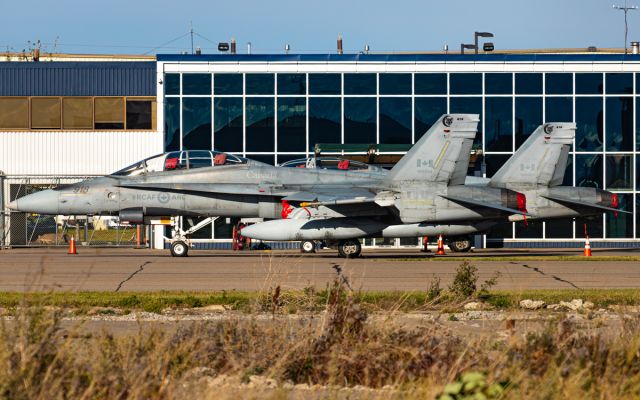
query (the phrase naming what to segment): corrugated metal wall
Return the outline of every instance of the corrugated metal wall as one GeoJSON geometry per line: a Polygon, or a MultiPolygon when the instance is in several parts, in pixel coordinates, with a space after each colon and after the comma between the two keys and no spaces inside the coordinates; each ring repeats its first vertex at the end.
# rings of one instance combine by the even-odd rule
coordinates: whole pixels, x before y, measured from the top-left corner
{"type": "Polygon", "coordinates": [[[144,158],[163,152],[163,139],[161,134],[156,132],[98,131],[89,132],[81,131],[23,131],[19,132],[0,132],[0,170],[7,175],[37,174],[50,175],[101,175],[111,173],[144,158]]]}
{"type": "Polygon", "coordinates": [[[0,96],[156,96],[156,62],[0,62],[0,96]]]}

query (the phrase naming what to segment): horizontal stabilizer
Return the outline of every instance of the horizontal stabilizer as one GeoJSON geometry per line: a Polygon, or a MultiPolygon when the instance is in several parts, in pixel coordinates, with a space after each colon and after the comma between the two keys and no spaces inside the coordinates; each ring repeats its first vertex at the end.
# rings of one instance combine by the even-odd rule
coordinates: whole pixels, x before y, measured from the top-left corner
{"type": "Polygon", "coordinates": [[[566,206],[570,208],[575,207],[583,207],[597,209],[604,211],[618,212],[623,213],[631,213],[631,212],[601,205],[596,203],[585,202],[567,198],[554,196],[541,196],[550,200],[566,206]]]}
{"type": "Polygon", "coordinates": [[[502,211],[508,214],[517,214],[529,216],[530,214],[522,211],[494,204],[477,201],[469,199],[456,197],[452,196],[448,196],[440,195],[444,198],[464,206],[470,206],[479,207],[498,210],[498,211],[502,211]]]}

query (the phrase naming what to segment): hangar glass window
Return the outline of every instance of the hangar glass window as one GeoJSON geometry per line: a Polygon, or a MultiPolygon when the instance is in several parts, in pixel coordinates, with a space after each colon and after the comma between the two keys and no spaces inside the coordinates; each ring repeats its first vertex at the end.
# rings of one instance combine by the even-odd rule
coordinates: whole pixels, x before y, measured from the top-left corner
{"type": "Polygon", "coordinates": [[[211,74],[197,73],[183,73],[182,76],[182,95],[211,95],[211,74]]]}
{"type": "MultiPolygon", "coordinates": [[[[502,223],[497,225],[493,226],[487,234],[487,239],[497,239],[497,246],[494,243],[493,247],[503,247],[500,239],[513,239],[513,223],[502,223]]],[[[488,241],[487,246],[492,248],[492,243],[488,241]]]]}
{"type": "Polygon", "coordinates": [[[505,154],[484,154],[484,160],[486,171],[486,177],[491,178],[508,160],[512,156],[505,154]]]}
{"type": "Polygon", "coordinates": [[[558,219],[556,220],[549,220],[545,221],[545,238],[562,239],[569,239],[573,238],[573,219],[558,219]]]}
{"type": "Polygon", "coordinates": [[[633,190],[633,156],[629,155],[620,155],[607,155],[606,160],[607,164],[606,169],[606,185],[605,189],[610,190],[633,190]]]}
{"type": "Polygon", "coordinates": [[[180,74],[172,73],[166,73],[164,81],[164,91],[165,95],[180,95],[180,74]]]}
{"type": "Polygon", "coordinates": [[[546,122],[573,122],[573,97],[545,97],[545,118],[546,122]]]}
{"type": "MultiPolygon", "coordinates": [[[[608,212],[605,214],[606,224],[606,238],[633,238],[633,213],[616,213],[608,212]]],[[[633,211],[633,194],[618,194],[618,209],[626,211],[633,211]]]]}
{"type": "Polygon", "coordinates": [[[598,215],[585,218],[575,218],[575,234],[576,238],[585,238],[585,224],[590,238],[604,238],[603,215],[598,215]]]}
{"type": "Polygon", "coordinates": [[[515,102],[515,127],[516,149],[525,142],[529,136],[538,126],[542,124],[542,97],[516,97],[515,102]]]}
{"type": "Polygon", "coordinates": [[[267,155],[259,154],[255,155],[251,155],[247,156],[247,158],[260,162],[265,163],[271,165],[275,165],[275,155],[271,154],[267,155]]]}
{"type": "Polygon", "coordinates": [[[237,97],[214,98],[214,149],[227,152],[243,152],[243,103],[242,98],[237,97]]]}
{"type": "Polygon", "coordinates": [[[633,94],[633,74],[629,73],[608,73],[605,75],[606,83],[606,94],[633,94]]]}
{"type": "Polygon", "coordinates": [[[152,100],[145,100],[139,99],[133,100],[127,99],[126,104],[126,129],[131,130],[148,130],[153,129],[153,123],[155,119],[155,114],[153,111],[155,104],[152,100]]]}
{"type": "Polygon", "coordinates": [[[90,97],[64,97],[62,101],[63,103],[63,129],[93,129],[93,99],[90,97]]]}
{"type": "Polygon", "coordinates": [[[376,74],[372,73],[344,73],[344,94],[349,95],[360,95],[377,94],[377,89],[376,74]]]}
{"type": "Polygon", "coordinates": [[[248,97],[246,100],[246,106],[245,110],[246,114],[246,151],[255,152],[265,152],[274,151],[275,144],[274,139],[275,126],[274,119],[274,97],[264,98],[254,98],[248,97]]]}
{"type": "Polygon", "coordinates": [[[376,98],[344,98],[344,139],[345,143],[362,143],[369,144],[376,143],[376,98]]]}
{"type": "Polygon", "coordinates": [[[309,94],[314,95],[328,95],[341,94],[342,88],[341,89],[342,83],[341,74],[335,73],[320,73],[318,74],[309,74],[309,94]]]}
{"type": "Polygon", "coordinates": [[[603,94],[603,82],[602,73],[575,73],[575,94],[603,94]]]}
{"type": "MultiPolygon", "coordinates": [[[[640,106],[638,106],[636,106],[636,133],[635,131],[636,139],[636,151],[640,151],[640,106]]],[[[638,101],[638,97],[636,97],[636,104],[640,105],[640,101],[638,101]]]]}
{"type": "Polygon", "coordinates": [[[516,73],[515,80],[515,94],[542,94],[542,73],[516,73]]]}
{"type": "Polygon", "coordinates": [[[605,123],[606,135],[606,151],[633,151],[633,97],[606,97],[606,119],[605,123]]]}
{"type": "Polygon", "coordinates": [[[414,86],[415,94],[424,95],[447,95],[447,74],[443,73],[416,73],[414,76],[414,86]]]}
{"type": "Polygon", "coordinates": [[[29,129],[29,99],[26,97],[0,97],[0,129],[29,129]]]}
{"type": "Polygon", "coordinates": [[[61,105],[60,98],[34,97],[31,100],[31,129],[61,129],[61,105]]]}
{"type": "Polygon", "coordinates": [[[510,73],[485,73],[485,94],[512,94],[512,83],[513,75],[510,73]]]}
{"type": "Polygon", "coordinates": [[[513,126],[512,121],[513,114],[512,109],[512,97],[487,97],[485,100],[485,116],[484,120],[485,128],[485,151],[512,151],[513,126]]]}
{"type": "Polygon", "coordinates": [[[636,238],[640,238],[640,194],[636,194],[636,206],[635,210],[636,222],[636,238]]]}
{"type": "Polygon", "coordinates": [[[275,86],[274,74],[260,73],[245,74],[245,80],[246,94],[251,95],[272,95],[274,92],[274,84],[275,86]]]}
{"type": "Polygon", "coordinates": [[[577,154],[575,160],[576,160],[575,173],[575,185],[578,187],[586,187],[603,188],[603,166],[602,155],[598,154],[577,154]]]}
{"type": "Polygon", "coordinates": [[[411,144],[412,122],[411,98],[397,97],[381,97],[379,105],[379,143],[386,144],[411,144]]]}
{"type": "Polygon", "coordinates": [[[211,97],[203,98],[182,98],[182,119],[183,123],[182,130],[183,138],[182,145],[182,149],[186,150],[193,149],[212,149],[211,118],[212,113],[211,106],[211,97]]]}
{"type": "Polygon", "coordinates": [[[278,151],[292,152],[297,151],[301,152],[305,151],[306,143],[306,99],[303,97],[292,97],[288,98],[278,98],[277,108],[278,130],[278,151]]]}
{"type": "Polygon", "coordinates": [[[124,129],[125,112],[124,107],[124,98],[120,97],[96,97],[94,104],[94,111],[95,115],[94,120],[94,125],[97,130],[102,129],[106,130],[111,129],[124,129]]]}
{"type": "Polygon", "coordinates": [[[164,125],[165,123],[164,132],[165,136],[164,140],[165,146],[165,151],[174,151],[180,149],[180,139],[181,135],[180,126],[180,98],[166,98],[164,105],[164,125]]]}
{"type": "Polygon", "coordinates": [[[241,95],[243,92],[243,75],[239,73],[225,73],[221,74],[214,74],[214,95],[241,95]]]}
{"type": "Polygon", "coordinates": [[[482,94],[482,73],[450,73],[450,94],[482,94]]]}
{"type": "MultiPolygon", "coordinates": [[[[640,174],[636,172],[636,190],[639,191],[640,191],[640,174]]],[[[637,155],[636,158],[636,170],[638,170],[640,166],[640,155],[637,155]]]]}
{"type": "MultiPolygon", "coordinates": [[[[482,110],[482,99],[478,97],[473,98],[465,97],[450,97],[450,113],[479,114],[481,122],[484,118],[482,110]]],[[[482,123],[478,123],[478,132],[474,140],[473,149],[482,149],[482,140],[483,136],[482,123]]]]}
{"type": "Polygon", "coordinates": [[[291,95],[306,94],[306,74],[292,74],[282,73],[277,75],[277,86],[278,94],[291,95]]]}
{"type": "Polygon", "coordinates": [[[411,74],[405,73],[384,73],[379,75],[380,94],[411,94],[411,74]]]}
{"type": "Polygon", "coordinates": [[[573,94],[573,74],[569,73],[545,73],[545,88],[546,94],[573,94]]]}
{"type": "Polygon", "coordinates": [[[515,223],[515,238],[522,239],[535,239],[543,237],[543,222],[538,220],[529,220],[526,224],[522,222],[520,223],[515,223]]]}
{"type": "Polygon", "coordinates": [[[417,141],[428,131],[436,120],[442,115],[447,113],[447,102],[446,98],[438,97],[415,97],[414,102],[414,140],[417,141]]]}
{"type": "Polygon", "coordinates": [[[575,111],[577,128],[576,135],[576,151],[601,151],[603,147],[603,100],[601,97],[576,97],[575,101],[576,107],[575,111]]]}
{"type": "Polygon", "coordinates": [[[315,144],[320,143],[341,143],[341,98],[319,98],[311,97],[309,100],[309,150],[313,151],[315,144]]]}

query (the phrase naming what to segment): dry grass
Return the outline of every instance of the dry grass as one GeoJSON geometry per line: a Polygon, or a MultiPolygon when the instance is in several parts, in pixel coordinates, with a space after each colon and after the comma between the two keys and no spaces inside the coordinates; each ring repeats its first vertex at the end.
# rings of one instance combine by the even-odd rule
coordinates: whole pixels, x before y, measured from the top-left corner
{"type": "Polygon", "coordinates": [[[136,335],[88,334],[80,327],[64,328],[59,312],[33,302],[17,309],[14,319],[5,319],[0,330],[0,397],[10,399],[161,399],[257,397],[284,398],[435,398],[449,382],[448,391],[460,390],[444,398],[457,398],[481,392],[490,398],[548,399],[557,398],[637,398],[640,394],[640,324],[637,318],[629,318],[614,334],[591,327],[579,327],[570,319],[560,317],[541,331],[521,336],[509,332],[471,339],[459,336],[433,321],[413,330],[394,324],[392,319],[371,321],[361,300],[338,280],[325,292],[322,311],[301,319],[286,318],[288,303],[317,305],[317,293],[308,291],[291,298],[275,289],[250,301],[254,310],[267,310],[272,314],[265,320],[264,313],[242,314],[216,322],[185,324],[171,328],[141,329],[136,335]],[[484,385],[469,386],[464,380],[467,372],[477,372],[484,385]],[[314,391],[295,389],[294,384],[323,385],[314,391]],[[221,376],[228,377],[226,384],[221,383],[221,376]],[[357,385],[372,389],[358,391],[357,385]],[[262,379],[263,384],[256,384],[256,376],[262,379]],[[265,379],[274,379],[272,386],[265,379]]]}

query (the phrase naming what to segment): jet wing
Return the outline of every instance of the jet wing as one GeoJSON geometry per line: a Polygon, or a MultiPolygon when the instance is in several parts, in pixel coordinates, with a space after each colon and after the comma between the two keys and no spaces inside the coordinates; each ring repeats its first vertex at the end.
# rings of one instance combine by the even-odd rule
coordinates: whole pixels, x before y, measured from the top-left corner
{"type": "Polygon", "coordinates": [[[614,208],[592,203],[571,199],[562,197],[554,196],[541,196],[550,200],[571,208],[574,207],[580,207],[593,208],[598,209],[604,211],[609,211],[623,213],[631,213],[631,212],[614,208]]]}
{"type": "Polygon", "coordinates": [[[266,195],[270,196],[279,195],[271,190],[267,190],[255,185],[228,184],[222,183],[213,184],[197,183],[120,183],[117,187],[145,190],[163,191],[177,193],[206,194],[227,194],[250,195],[266,195]]]}
{"type": "Polygon", "coordinates": [[[392,193],[386,192],[375,193],[367,189],[361,188],[331,188],[323,187],[321,188],[313,188],[308,191],[297,192],[284,197],[283,200],[292,201],[299,201],[303,207],[327,206],[340,205],[348,205],[370,203],[375,203],[379,206],[383,207],[393,205],[392,193]]]}
{"type": "Polygon", "coordinates": [[[470,199],[451,196],[447,196],[441,195],[441,197],[462,205],[465,206],[479,207],[484,208],[493,209],[504,212],[508,214],[518,214],[527,216],[531,215],[526,212],[494,204],[482,202],[470,199]]]}

